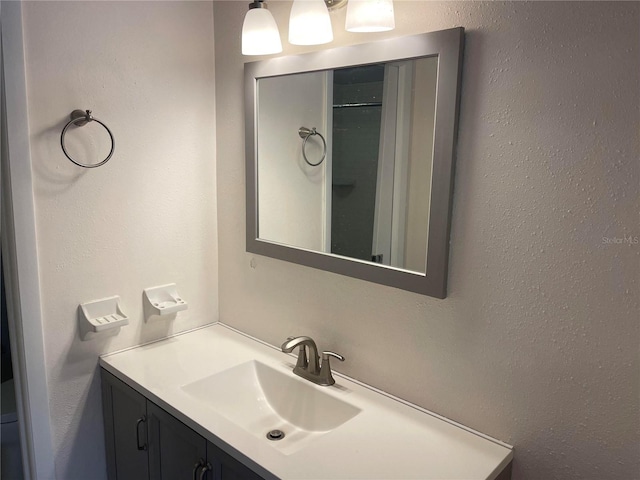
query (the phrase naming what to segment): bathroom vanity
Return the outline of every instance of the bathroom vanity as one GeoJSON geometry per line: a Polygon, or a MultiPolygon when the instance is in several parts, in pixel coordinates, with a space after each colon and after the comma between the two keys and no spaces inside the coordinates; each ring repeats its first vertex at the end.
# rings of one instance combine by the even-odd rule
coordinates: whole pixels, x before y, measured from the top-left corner
{"type": "Polygon", "coordinates": [[[315,385],[293,374],[295,358],[221,324],[216,324],[147,345],[104,356],[100,359],[108,473],[111,479],[145,478],[229,480],[282,479],[466,479],[506,480],[510,478],[512,449],[505,444],[336,373],[336,384],[329,387],[315,385]]]}
{"type": "Polygon", "coordinates": [[[259,480],[265,478],[255,473],[241,462],[227,454],[204,437],[161,408],[138,392],[103,369],[101,373],[102,379],[103,406],[109,479],[168,479],[191,478],[259,480]]]}

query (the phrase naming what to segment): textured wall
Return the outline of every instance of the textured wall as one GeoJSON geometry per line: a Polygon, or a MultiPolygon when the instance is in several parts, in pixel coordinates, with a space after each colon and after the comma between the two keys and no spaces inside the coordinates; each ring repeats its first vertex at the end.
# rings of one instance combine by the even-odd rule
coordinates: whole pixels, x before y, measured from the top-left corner
{"type": "MultiPolygon", "coordinates": [[[[346,34],[343,29],[344,10],[334,14],[335,46],[459,26],[467,28],[459,141],[455,184],[448,298],[441,301],[244,252],[244,125],[240,31],[246,6],[243,2],[216,2],[214,8],[216,40],[216,85],[218,125],[217,158],[221,320],[276,345],[290,334],[310,334],[324,347],[346,355],[341,371],[515,445],[514,479],[636,479],[640,472],[638,272],[639,94],[640,3],[634,2],[511,2],[396,2],[396,31],[377,35],[346,34]]],[[[285,38],[290,2],[271,1],[270,6],[285,38]]],[[[284,54],[309,51],[286,44],[284,54]]]]}
{"type": "MultiPolygon", "coordinates": [[[[25,2],[24,14],[29,112],[45,337],[54,448],[59,480],[106,478],[99,380],[96,369],[98,355],[217,320],[217,275],[213,34],[212,4],[202,2],[25,2]],[[62,154],[58,137],[71,109],[89,108],[113,130],[117,144],[113,160],[99,168],[87,171],[71,164],[62,154]],[[76,312],[78,303],[120,294],[123,309],[132,322],[116,336],[103,335],[85,343],[78,338],[76,312]],[[171,282],[177,283],[179,291],[190,307],[173,321],[163,319],[146,325],[142,311],[142,289],[171,282]]],[[[91,138],[96,143],[82,142],[75,154],[88,159],[103,147],[104,131],[87,129],[71,133],[69,139],[91,138]]]]}

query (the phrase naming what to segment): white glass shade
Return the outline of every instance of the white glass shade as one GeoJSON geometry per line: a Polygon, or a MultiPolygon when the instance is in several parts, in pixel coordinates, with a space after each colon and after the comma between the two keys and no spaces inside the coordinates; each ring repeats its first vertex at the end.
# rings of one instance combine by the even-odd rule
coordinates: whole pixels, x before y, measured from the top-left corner
{"type": "Polygon", "coordinates": [[[245,17],[242,30],[242,55],[264,55],[278,53],[282,52],[282,46],[278,29],[275,20],[270,12],[265,8],[253,8],[248,11],[245,17]]]}
{"type": "Polygon", "coordinates": [[[349,0],[347,4],[346,24],[345,27],[347,31],[354,32],[378,32],[391,30],[395,28],[395,24],[393,4],[392,0],[349,0]]]}
{"type": "Polygon", "coordinates": [[[333,41],[333,35],[331,21],[327,7],[324,0],[295,0],[291,10],[289,25],[289,43],[297,45],[314,45],[327,43],[333,41]]]}

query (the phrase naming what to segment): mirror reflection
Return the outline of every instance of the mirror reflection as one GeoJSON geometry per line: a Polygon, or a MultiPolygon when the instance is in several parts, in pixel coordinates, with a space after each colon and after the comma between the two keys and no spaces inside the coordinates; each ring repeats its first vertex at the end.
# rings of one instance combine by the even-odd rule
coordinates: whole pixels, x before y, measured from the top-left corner
{"type": "Polygon", "coordinates": [[[257,154],[258,238],[311,251],[327,253],[425,274],[430,204],[438,56],[431,56],[408,60],[261,78],[257,79],[257,154]]]}

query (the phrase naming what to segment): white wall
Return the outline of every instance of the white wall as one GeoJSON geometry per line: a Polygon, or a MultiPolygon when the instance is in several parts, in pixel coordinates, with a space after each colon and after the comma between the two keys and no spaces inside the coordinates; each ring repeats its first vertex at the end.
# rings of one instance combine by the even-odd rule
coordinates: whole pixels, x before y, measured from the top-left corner
{"type": "Polygon", "coordinates": [[[437,59],[433,57],[414,62],[413,82],[414,92],[412,103],[411,128],[407,204],[407,219],[405,243],[405,269],[422,272],[428,269],[425,244],[428,248],[428,222],[429,216],[433,158],[433,152],[437,75],[437,59]]]}
{"type": "MultiPolygon", "coordinates": [[[[46,357],[54,448],[58,479],[95,479],[106,478],[99,379],[96,368],[98,355],[151,340],[217,320],[217,239],[216,216],[213,26],[212,4],[203,2],[25,2],[23,16],[26,55],[29,121],[34,182],[46,357]],[[86,171],[70,163],[60,150],[59,135],[72,109],[89,109],[112,129],[117,143],[113,159],[103,167],[86,171]],[[106,336],[83,342],[79,339],[76,312],[79,303],[117,294],[131,322],[116,336],[106,336]],[[147,324],[143,320],[142,288],[174,282],[190,307],[173,321],[161,320],[147,324]]],[[[95,130],[96,149],[100,146],[100,130],[95,130]]],[[[94,147],[87,145],[84,155],[91,155],[94,147]]],[[[78,139],[89,130],[73,132],[78,139]]]]}
{"type": "MultiPolygon", "coordinates": [[[[639,403],[638,244],[607,243],[603,238],[638,237],[638,163],[640,6],[637,2],[467,2],[395,1],[397,30],[387,34],[369,35],[348,34],[343,31],[344,10],[333,14],[335,46],[459,26],[467,28],[451,244],[448,299],[440,300],[245,253],[243,62],[249,60],[240,55],[240,31],[246,7],[244,2],[215,2],[217,116],[226,120],[218,125],[217,158],[221,320],[276,345],[290,334],[310,334],[321,346],[344,354],[348,360],[338,367],[343,372],[515,445],[514,479],[629,479],[637,477],[640,439],[639,403]]],[[[290,2],[270,1],[288,54],[309,50],[285,44],[290,2]]]]}
{"type": "MultiPolygon", "coordinates": [[[[258,86],[260,136],[258,142],[258,193],[261,208],[259,214],[259,238],[313,250],[324,251],[325,207],[325,162],[315,167],[307,165],[302,154],[302,140],[297,132],[300,127],[315,128],[327,138],[327,72],[315,72],[303,74],[259,79],[258,86]]],[[[317,163],[322,155],[322,144],[318,137],[311,137],[304,148],[310,162],[317,163]]]]}

